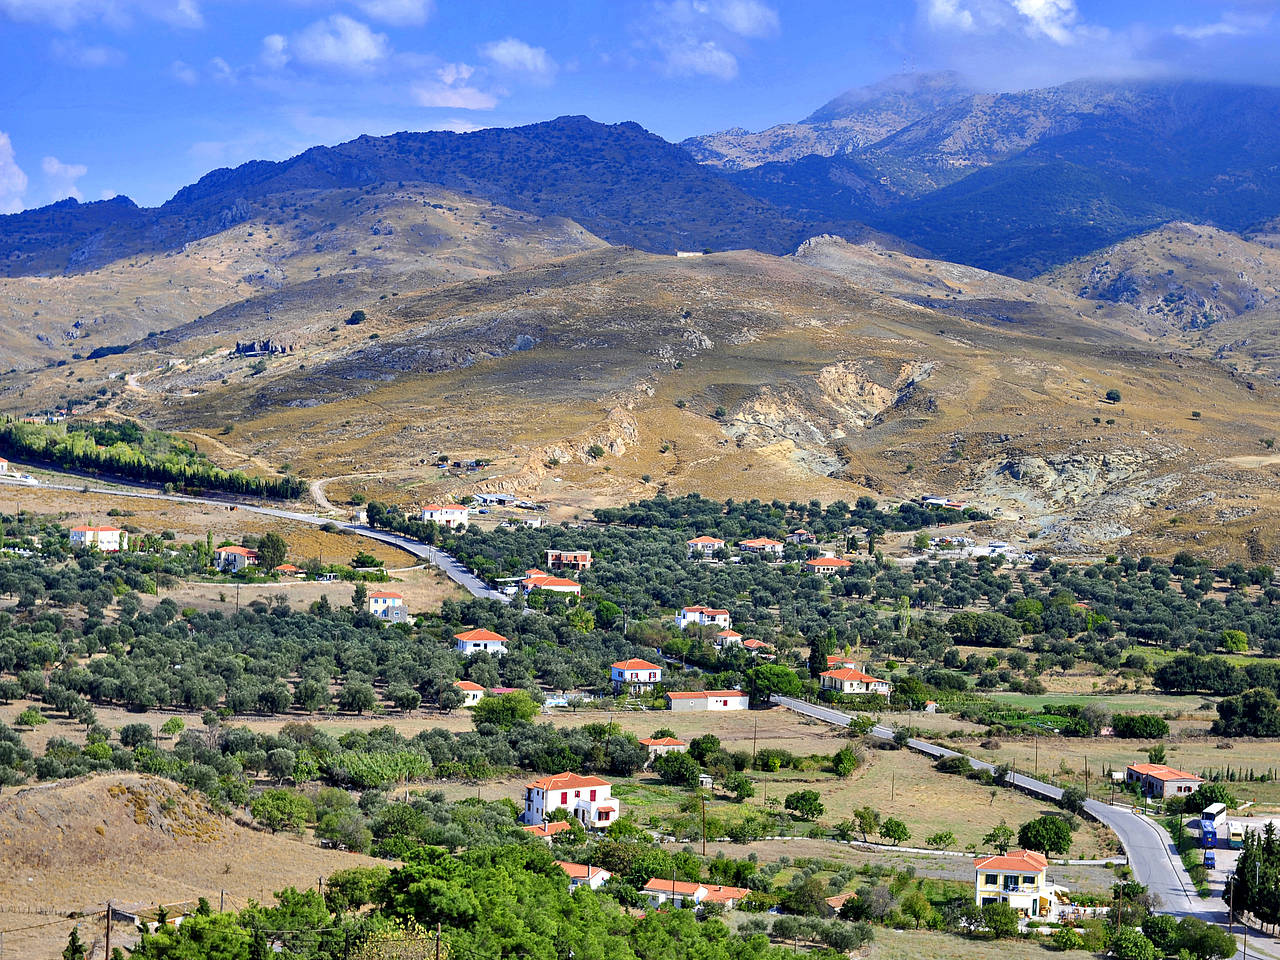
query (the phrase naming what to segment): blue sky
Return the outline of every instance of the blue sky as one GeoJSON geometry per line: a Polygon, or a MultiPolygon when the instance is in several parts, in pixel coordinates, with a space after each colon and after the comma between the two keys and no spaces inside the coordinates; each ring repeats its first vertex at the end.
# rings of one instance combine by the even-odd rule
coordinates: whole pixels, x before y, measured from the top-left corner
{"type": "Polygon", "coordinates": [[[907,70],[956,69],[989,89],[1016,89],[1081,77],[1188,75],[1280,84],[1280,0],[681,0],[26,0],[0,0],[0,214],[68,197],[94,201],[120,192],[151,206],[214,167],[290,156],[311,145],[409,129],[465,130],[528,123],[565,114],[586,114],[605,123],[632,119],[670,140],[736,125],[754,129],[801,118],[844,89],[907,70]]]}

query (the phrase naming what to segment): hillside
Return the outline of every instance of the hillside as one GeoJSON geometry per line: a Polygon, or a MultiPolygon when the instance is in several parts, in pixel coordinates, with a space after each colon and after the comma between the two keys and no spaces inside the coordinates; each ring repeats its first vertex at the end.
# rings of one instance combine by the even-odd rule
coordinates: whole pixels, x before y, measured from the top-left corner
{"type": "Polygon", "coordinates": [[[541,216],[570,217],[607,242],[666,252],[749,247],[781,253],[803,239],[806,230],[691,159],[685,151],[630,122],[609,126],[581,117],[564,117],[524,127],[487,129],[471,133],[401,133],[384,137],[365,136],[333,147],[316,147],[282,162],[256,161],[209,173],[156,209],[139,209],[124,199],[84,205],[67,200],[46,208],[0,217],[0,271],[11,276],[90,269],[127,257],[178,250],[188,243],[255,219],[284,219],[294,215],[298,191],[372,190],[427,184],[541,216]]]}
{"type": "Polygon", "coordinates": [[[173,251],[129,258],[68,276],[0,278],[0,349],[11,365],[20,368],[62,361],[129,344],[213,314],[228,319],[245,312],[275,322],[263,329],[261,339],[278,338],[273,331],[293,328],[296,321],[352,302],[501,271],[605,244],[575,222],[554,216],[543,218],[436,188],[386,185],[377,188],[298,191],[277,195],[273,206],[237,225],[173,251]]]}
{"type": "Polygon", "coordinates": [[[1052,287],[1100,302],[1129,304],[1151,320],[1159,334],[1212,355],[1226,364],[1248,374],[1274,378],[1280,375],[1280,250],[1209,227],[1176,222],[1112,246],[1055,270],[1042,279],[1052,287]]]}
{"type": "MultiPolygon", "coordinates": [[[[316,847],[285,835],[275,836],[244,827],[214,812],[203,797],[167,780],[135,773],[111,773],[8,792],[0,800],[0,902],[15,913],[27,911],[37,916],[7,917],[29,921],[9,926],[26,926],[75,911],[99,911],[109,899],[117,905],[152,906],[208,898],[216,910],[221,891],[227,892],[226,906],[244,906],[249,899],[268,901],[274,891],[290,886],[305,888],[338,869],[375,863],[370,858],[316,847]]],[[[4,948],[17,957],[54,957],[62,949],[71,925],[65,921],[5,935],[4,948]]],[[[105,925],[100,917],[81,921],[81,936],[87,945],[101,939],[105,925]]],[[[116,924],[113,945],[125,944],[128,931],[116,924]]]]}
{"type": "Polygon", "coordinates": [[[843,155],[864,148],[970,94],[969,86],[954,72],[897,75],[872,85],[852,89],[836,97],[799,122],[779,124],[754,134],[740,127],[687,139],[680,144],[699,162],[731,170],[749,169],[764,163],[796,160],[810,155],[825,156],[843,155]]]}
{"type": "Polygon", "coordinates": [[[1032,276],[1123,238],[1178,219],[1206,223],[1241,232],[1280,211],[1280,146],[1268,134],[1280,112],[1280,92],[1273,89],[1187,81],[1160,83],[1079,83],[1015,93],[973,95],[949,104],[846,156],[791,159],[780,153],[775,162],[729,175],[736,184],[797,220],[855,219],[931,252],[933,256],[1024,277],[1032,276]]]}
{"type": "MultiPolygon", "coordinates": [[[[406,505],[479,491],[509,491],[574,509],[666,491],[742,497],[902,497],[945,491],[998,511],[995,530],[1071,551],[1128,546],[1160,550],[1166,536],[1204,530],[1203,546],[1238,553],[1247,535],[1275,510],[1275,463],[1254,460],[1278,410],[1274,392],[1160,340],[1154,320],[1128,304],[1081,300],[1069,291],[821,237],[785,259],[748,251],[680,259],[620,248],[592,250],[511,271],[359,303],[369,319],[355,328],[337,321],[340,311],[310,317],[297,330],[270,326],[259,313],[207,318],[121,356],[72,363],[67,371],[88,389],[128,376],[131,386],[108,407],[163,427],[193,431],[269,464],[291,463],[304,476],[375,475],[385,497],[406,505]],[[306,346],[261,364],[228,351],[228,341],[262,336],[269,328],[306,346]],[[452,478],[430,468],[438,452],[494,462],[471,478],[452,478]],[[1101,397],[1114,386],[1125,402],[1108,406],[1101,397]]],[[[16,412],[57,388],[42,380],[4,389],[0,403],[16,412]]]]}

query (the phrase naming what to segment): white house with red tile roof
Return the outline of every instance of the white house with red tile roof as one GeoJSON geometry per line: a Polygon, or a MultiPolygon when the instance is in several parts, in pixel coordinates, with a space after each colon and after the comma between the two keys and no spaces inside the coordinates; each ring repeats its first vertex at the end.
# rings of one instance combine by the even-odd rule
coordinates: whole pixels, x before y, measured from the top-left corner
{"type": "Polygon", "coordinates": [[[725,548],[725,541],[711,536],[703,535],[686,541],[689,559],[711,559],[716,552],[725,548]]]}
{"type": "Polygon", "coordinates": [[[580,572],[589,569],[593,562],[590,550],[570,550],[548,549],[546,553],[546,565],[552,570],[571,570],[580,572]]]}
{"type": "Polygon", "coordinates": [[[781,557],[784,549],[783,543],[766,537],[760,537],[739,541],[738,548],[745,553],[781,557]]]}
{"type": "Polygon", "coordinates": [[[1150,797],[1186,796],[1195,792],[1204,781],[1200,776],[1161,764],[1147,763],[1140,763],[1127,766],[1125,775],[1126,783],[1138,783],[1143,794],[1150,797]]]}
{"type": "Polygon", "coordinates": [[[482,628],[476,628],[455,635],[456,649],[465,656],[470,656],[475,653],[486,652],[494,656],[501,656],[507,653],[507,644],[509,640],[502,635],[490,630],[482,628]]]}
{"type": "Polygon", "coordinates": [[[82,526],[71,527],[69,532],[70,544],[73,548],[95,548],[105,553],[119,552],[128,548],[128,533],[120,528],[108,526],[82,526]]]}
{"type": "Polygon", "coordinates": [[[305,575],[305,571],[301,568],[289,563],[282,563],[273,568],[273,572],[284,576],[301,577],[305,575]]]}
{"type": "Polygon", "coordinates": [[[887,697],[891,696],[893,686],[890,682],[876,678],[851,667],[826,671],[820,674],[820,682],[821,688],[852,695],[861,694],[877,694],[887,697]]]}
{"type": "Polygon", "coordinates": [[[743,647],[749,652],[758,656],[768,655],[772,648],[769,644],[756,638],[746,638],[742,640],[743,647]]]}
{"type": "Polygon", "coordinates": [[[214,552],[214,564],[220,571],[236,573],[258,564],[258,555],[256,551],[242,546],[225,546],[216,548],[214,552]]]}
{"type": "Polygon", "coordinates": [[[407,610],[403,596],[398,593],[390,591],[376,591],[368,594],[367,602],[369,612],[380,619],[390,622],[407,622],[407,610]]]}
{"type": "Polygon", "coordinates": [[[706,903],[722,904],[726,909],[731,909],[750,893],[750,889],[698,882],[679,881],[668,878],[651,878],[642,889],[654,909],[669,905],[678,908],[699,908],[706,903]]]}
{"type": "Polygon", "coordinates": [[[620,802],[611,796],[611,783],[600,778],[566,772],[541,778],[526,785],[524,797],[524,810],[521,816],[522,822],[528,824],[542,823],[558,810],[564,809],[587,828],[604,829],[617,820],[620,812],[620,802]]]}
{"type": "Polygon", "coordinates": [[[554,862],[569,876],[569,888],[571,892],[584,885],[593,890],[597,890],[612,876],[611,872],[597,866],[580,864],[558,860],[554,862]]]}
{"type": "Polygon", "coordinates": [[[827,575],[842,573],[853,567],[852,563],[846,559],[835,557],[819,557],[804,561],[805,569],[816,574],[827,575]]]}
{"type": "Polygon", "coordinates": [[[9,461],[1,456],[0,459],[0,474],[4,474],[8,472],[9,468],[9,461]]]}
{"type": "Polygon", "coordinates": [[[811,533],[803,529],[798,529],[787,535],[786,542],[795,544],[810,543],[816,542],[816,537],[811,533]]]}
{"type": "Polygon", "coordinates": [[[671,737],[654,738],[640,738],[638,742],[648,749],[650,762],[660,756],[670,753],[687,752],[688,748],[687,742],[671,737]]]}
{"type": "Polygon", "coordinates": [[[712,690],[710,691],[670,692],[666,694],[670,710],[677,712],[712,711],[720,712],[727,711],[746,710],[749,706],[748,694],[738,690],[712,690]]]}
{"type": "Polygon", "coordinates": [[[856,892],[850,891],[825,898],[825,903],[831,915],[838,915],[845,903],[852,899],[854,900],[859,899],[856,892]]]}
{"type": "Polygon", "coordinates": [[[549,592],[563,593],[579,597],[581,593],[581,586],[574,580],[562,577],[555,576],[539,571],[528,571],[529,575],[520,583],[526,595],[535,590],[545,590],[549,592]]]}
{"type": "Polygon", "coordinates": [[[742,643],[743,639],[742,635],[731,628],[728,628],[717,633],[713,641],[714,646],[718,649],[722,649],[728,646],[742,643]]]}
{"type": "Polygon", "coordinates": [[[995,903],[1005,903],[1024,916],[1052,920],[1060,904],[1069,904],[1066,889],[1055,885],[1047,872],[1048,860],[1036,851],[1014,850],[1007,853],[979,857],[974,860],[975,878],[975,904],[979,906],[995,903]]]}
{"type": "Polygon", "coordinates": [[[469,707],[473,706],[481,700],[485,694],[485,687],[479,684],[469,680],[457,680],[453,685],[463,694],[464,698],[463,707],[469,707]]]}
{"type": "Polygon", "coordinates": [[[683,608],[676,618],[676,626],[682,630],[691,625],[719,627],[723,629],[731,628],[731,618],[728,610],[703,606],[690,606],[683,608]]]}
{"type": "Polygon", "coordinates": [[[421,518],[423,522],[432,522],[450,529],[464,525],[469,522],[469,511],[466,506],[455,503],[442,504],[430,503],[423,508],[421,518]]]}
{"type": "Polygon", "coordinates": [[[650,690],[655,685],[662,682],[662,667],[640,658],[632,658],[627,660],[616,662],[611,665],[611,679],[616,692],[626,689],[633,693],[650,690]]]}
{"type": "Polygon", "coordinates": [[[550,844],[552,836],[571,829],[571,824],[566,821],[552,821],[544,824],[534,824],[521,827],[523,831],[546,841],[550,844]]]}

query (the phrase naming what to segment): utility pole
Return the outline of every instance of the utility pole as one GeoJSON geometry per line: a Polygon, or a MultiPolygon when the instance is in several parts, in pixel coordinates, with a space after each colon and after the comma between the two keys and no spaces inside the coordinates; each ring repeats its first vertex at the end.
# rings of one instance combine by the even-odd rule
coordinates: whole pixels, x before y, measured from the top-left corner
{"type": "Polygon", "coordinates": [[[891,802],[895,799],[896,787],[896,771],[891,771],[891,802]]]}
{"type": "Polygon", "coordinates": [[[706,842],[707,838],[706,821],[705,796],[701,796],[702,843],[702,856],[706,858],[706,842]]]}
{"type": "Polygon", "coordinates": [[[441,922],[437,922],[435,950],[435,960],[440,960],[441,948],[441,922]]]}
{"type": "Polygon", "coordinates": [[[220,892],[219,909],[219,913],[224,912],[225,906],[225,889],[221,889],[220,892]]]}
{"type": "Polygon", "coordinates": [[[1038,735],[1033,736],[1035,751],[1034,768],[1035,776],[1038,776],[1038,735]]]}
{"type": "Polygon", "coordinates": [[[108,900],[106,906],[105,950],[105,957],[109,960],[111,952],[112,914],[112,905],[110,900],[108,900]]]}
{"type": "Polygon", "coordinates": [[[751,766],[754,767],[757,752],[758,724],[759,723],[758,718],[755,718],[753,733],[753,740],[752,759],[751,766]]]}

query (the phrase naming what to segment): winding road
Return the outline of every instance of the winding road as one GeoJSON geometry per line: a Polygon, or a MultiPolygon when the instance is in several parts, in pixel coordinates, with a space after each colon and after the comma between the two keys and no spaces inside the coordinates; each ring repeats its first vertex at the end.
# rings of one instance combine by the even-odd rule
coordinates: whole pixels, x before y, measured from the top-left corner
{"type": "MultiPolygon", "coordinates": [[[[1090,799],[1084,805],[1085,812],[1114,831],[1123,845],[1136,879],[1159,897],[1164,911],[1177,916],[1196,916],[1206,921],[1226,925],[1229,911],[1216,900],[1202,900],[1198,895],[1167,832],[1155,822],[1133,810],[1090,799]]],[[[832,708],[774,694],[773,702],[809,717],[840,726],[848,726],[852,716],[832,708]]],[[[973,768],[994,773],[996,768],[992,764],[926,741],[913,738],[906,743],[911,748],[934,758],[965,756],[973,768]]],[[[1009,784],[1027,792],[1054,801],[1061,800],[1062,788],[1015,772],[1008,777],[1009,784]]],[[[884,739],[893,739],[893,728],[878,724],[870,729],[871,735],[884,739]]]]}

